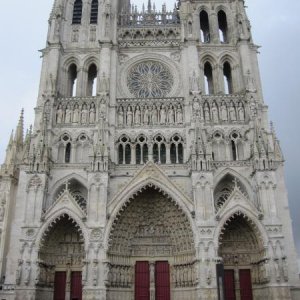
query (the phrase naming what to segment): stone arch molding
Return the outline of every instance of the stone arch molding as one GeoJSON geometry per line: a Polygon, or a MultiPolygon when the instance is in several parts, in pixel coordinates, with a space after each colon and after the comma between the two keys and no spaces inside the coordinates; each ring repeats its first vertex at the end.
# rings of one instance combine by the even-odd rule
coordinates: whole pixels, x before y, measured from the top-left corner
{"type": "Polygon", "coordinates": [[[223,234],[226,229],[226,225],[233,219],[237,216],[241,216],[250,224],[254,231],[257,236],[258,240],[260,241],[262,246],[266,249],[269,241],[268,235],[263,225],[258,219],[258,216],[249,209],[243,207],[239,205],[234,208],[228,211],[221,216],[218,224],[215,231],[213,241],[214,239],[214,244],[219,246],[220,244],[220,238],[223,234]]]}
{"type": "Polygon", "coordinates": [[[78,230],[84,241],[85,249],[89,248],[88,247],[88,232],[85,225],[84,224],[81,219],[81,216],[78,215],[72,211],[66,208],[63,209],[55,212],[49,216],[40,229],[35,240],[35,244],[37,248],[38,253],[44,244],[45,239],[50,231],[56,224],[59,220],[65,217],[68,217],[74,224],[74,228],[75,226],[78,230]]]}
{"type": "Polygon", "coordinates": [[[108,211],[110,218],[106,227],[104,238],[104,246],[107,250],[109,246],[109,239],[113,224],[118,216],[134,198],[148,188],[153,188],[161,193],[178,206],[182,210],[189,220],[193,232],[195,245],[197,242],[197,230],[192,215],[193,209],[193,204],[191,200],[181,192],[179,188],[172,182],[169,179],[154,163],[148,162],[136,175],[129,183],[125,184],[125,186],[114,198],[108,206],[108,211]]]}
{"type": "Polygon", "coordinates": [[[121,66],[119,74],[120,74],[118,82],[118,93],[123,97],[131,98],[134,96],[130,92],[127,86],[127,75],[131,67],[139,63],[149,60],[156,61],[168,67],[170,71],[173,76],[173,86],[168,96],[169,97],[177,97],[182,94],[182,83],[179,66],[171,59],[165,55],[155,54],[146,53],[141,55],[136,56],[128,60],[121,66]]]}

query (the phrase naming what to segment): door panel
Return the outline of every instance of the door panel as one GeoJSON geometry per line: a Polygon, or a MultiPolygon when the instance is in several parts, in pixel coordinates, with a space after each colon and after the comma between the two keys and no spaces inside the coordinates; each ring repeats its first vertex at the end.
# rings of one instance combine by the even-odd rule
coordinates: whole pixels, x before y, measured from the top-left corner
{"type": "Polygon", "coordinates": [[[224,282],[225,296],[225,300],[236,300],[235,291],[234,271],[235,270],[224,270],[224,282]]]}
{"type": "Polygon", "coordinates": [[[72,272],[71,275],[71,300],[82,300],[82,273],[80,272],[72,272]]]}
{"type": "Polygon", "coordinates": [[[239,269],[240,286],[240,290],[241,300],[253,300],[252,288],[251,275],[251,271],[248,269],[241,269],[240,271],[239,269]]]}
{"type": "Polygon", "coordinates": [[[55,272],[54,287],[54,295],[53,300],[65,300],[66,288],[66,272],[55,272]]]}
{"type": "Polygon", "coordinates": [[[155,267],[155,284],[156,296],[156,300],[170,300],[170,272],[169,263],[167,262],[156,262],[155,267]]]}
{"type": "Polygon", "coordinates": [[[135,300],[150,300],[150,279],[149,262],[138,262],[136,263],[135,272],[135,300]]]}

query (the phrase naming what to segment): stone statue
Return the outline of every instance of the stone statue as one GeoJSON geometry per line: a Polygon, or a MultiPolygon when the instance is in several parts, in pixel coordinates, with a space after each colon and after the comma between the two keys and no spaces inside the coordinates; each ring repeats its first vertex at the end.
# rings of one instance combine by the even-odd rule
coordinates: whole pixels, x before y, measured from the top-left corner
{"type": "Polygon", "coordinates": [[[168,124],[174,124],[175,118],[174,120],[175,115],[173,106],[171,104],[168,111],[168,124]]]}
{"type": "Polygon", "coordinates": [[[30,261],[27,261],[25,266],[24,275],[24,281],[25,285],[28,285],[30,281],[31,269],[31,265],[30,261]]]}
{"type": "Polygon", "coordinates": [[[231,101],[229,109],[229,114],[230,120],[234,122],[237,121],[236,111],[233,103],[231,101]]]}
{"type": "Polygon", "coordinates": [[[146,105],[144,113],[143,120],[144,125],[149,125],[149,117],[150,113],[148,108],[146,105]]]}
{"type": "Polygon", "coordinates": [[[219,119],[218,113],[218,109],[216,103],[214,102],[212,106],[212,119],[214,123],[218,123],[219,119]]]}
{"type": "Polygon", "coordinates": [[[87,105],[85,104],[84,103],[82,107],[81,118],[81,123],[83,124],[87,124],[88,122],[88,114],[87,105]]]}
{"type": "Polygon", "coordinates": [[[196,73],[194,69],[192,76],[190,78],[190,92],[192,93],[196,92],[200,92],[199,83],[199,79],[196,75],[196,73]]]}
{"type": "Polygon", "coordinates": [[[99,86],[100,93],[106,94],[109,93],[110,84],[109,83],[109,78],[107,78],[105,73],[104,71],[101,79],[100,82],[100,88],[99,86]]]}
{"type": "Polygon", "coordinates": [[[132,126],[133,122],[133,113],[131,107],[132,106],[128,106],[127,113],[127,126],[132,126]]]}
{"type": "Polygon", "coordinates": [[[177,108],[176,119],[177,124],[183,124],[183,114],[182,109],[180,103],[177,108]]]}
{"type": "Polygon", "coordinates": [[[166,125],[166,110],[164,105],[163,104],[160,110],[160,124],[164,125],[165,123],[166,125]]]}
{"type": "Polygon", "coordinates": [[[73,112],[73,123],[79,123],[79,108],[78,104],[76,104],[73,112]]]}
{"type": "Polygon", "coordinates": [[[248,70],[245,77],[246,79],[246,91],[249,92],[253,92],[253,93],[257,91],[255,85],[254,79],[251,75],[251,74],[250,70],[248,70]]]}
{"type": "Polygon", "coordinates": [[[206,121],[210,121],[210,111],[208,103],[205,103],[204,108],[204,117],[206,121]]]}
{"type": "Polygon", "coordinates": [[[124,126],[124,115],[123,108],[121,105],[118,111],[118,125],[120,126],[124,126]]]}
{"type": "Polygon", "coordinates": [[[222,102],[220,110],[220,116],[222,121],[228,121],[228,115],[227,108],[225,102],[222,102]]]}
{"type": "Polygon", "coordinates": [[[57,124],[62,124],[63,122],[63,110],[61,105],[59,105],[57,112],[56,120],[57,124]]]}
{"type": "Polygon", "coordinates": [[[72,111],[69,104],[68,104],[66,108],[65,119],[65,123],[69,124],[70,123],[72,122],[72,111]]]}
{"type": "Polygon", "coordinates": [[[99,115],[100,115],[99,117],[103,119],[106,117],[107,110],[106,101],[103,97],[100,102],[100,108],[99,115]]]}
{"type": "Polygon", "coordinates": [[[92,103],[90,109],[89,118],[89,122],[92,124],[94,124],[96,120],[96,112],[95,105],[96,104],[92,103]]]}
{"type": "Polygon", "coordinates": [[[242,103],[240,101],[238,109],[238,116],[240,121],[245,121],[245,113],[244,108],[242,103]]]}
{"type": "Polygon", "coordinates": [[[135,115],[134,120],[135,118],[135,123],[136,125],[140,125],[141,123],[141,111],[139,106],[136,107],[135,115]]]}

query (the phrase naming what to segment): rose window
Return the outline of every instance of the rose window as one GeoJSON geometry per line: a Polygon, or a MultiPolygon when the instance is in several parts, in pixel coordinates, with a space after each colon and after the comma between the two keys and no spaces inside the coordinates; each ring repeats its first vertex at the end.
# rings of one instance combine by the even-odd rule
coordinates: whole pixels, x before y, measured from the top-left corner
{"type": "Polygon", "coordinates": [[[146,61],[138,64],[131,68],[127,80],[128,87],[130,91],[135,97],[140,98],[153,98],[166,97],[170,92],[172,88],[174,82],[173,77],[169,69],[163,64],[158,62],[152,61],[146,61]]]}

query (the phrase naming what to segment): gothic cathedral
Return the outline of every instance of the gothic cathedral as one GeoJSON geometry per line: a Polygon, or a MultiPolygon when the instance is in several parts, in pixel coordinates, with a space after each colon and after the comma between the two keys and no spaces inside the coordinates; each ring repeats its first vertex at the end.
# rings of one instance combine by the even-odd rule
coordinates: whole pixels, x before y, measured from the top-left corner
{"type": "Polygon", "coordinates": [[[11,137],[0,173],[0,298],[4,300],[247,300],[300,300],[300,285],[284,175],[283,157],[273,126],[268,123],[268,107],[264,103],[257,59],[257,47],[252,40],[250,23],[245,12],[244,0],[178,0],[170,12],[164,4],[160,10],[150,0],[140,10],[129,0],[55,0],[50,17],[46,48],[42,50],[43,60],[39,93],[35,114],[35,124],[23,136],[23,111],[16,131],[11,137]]]}

